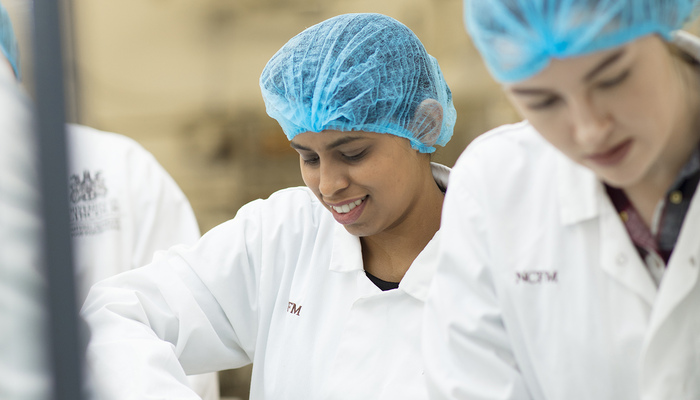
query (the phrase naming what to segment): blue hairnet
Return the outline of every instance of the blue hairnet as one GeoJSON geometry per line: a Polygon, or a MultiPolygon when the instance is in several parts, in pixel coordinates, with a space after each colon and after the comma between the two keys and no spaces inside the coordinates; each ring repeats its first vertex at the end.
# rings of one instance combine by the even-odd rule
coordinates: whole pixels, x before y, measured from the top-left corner
{"type": "Polygon", "coordinates": [[[434,145],[444,146],[452,136],[456,115],[451,94],[436,60],[428,54],[420,41],[410,29],[392,18],[379,14],[347,14],[335,17],[308,28],[290,40],[272,57],[263,70],[260,80],[262,94],[268,114],[278,121],[289,140],[305,131],[320,132],[326,130],[351,131],[365,131],[391,134],[408,139],[414,149],[424,153],[436,151],[434,145]],[[426,118],[426,111],[439,111],[439,103],[443,116],[441,127],[429,123],[435,119],[426,118]]]}
{"type": "Polygon", "coordinates": [[[10,18],[6,10],[2,4],[0,4],[0,48],[4,56],[10,63],[17,78],[21,77],[18,69],[19,57],[18,46],[10,18]]]}
{"type": "Polygon", "coordinates": [[[498,81],[505,82],[519,81],[530,77],[544,69],[552,58],[563,58],[582,55],[619,46],[634,39],[650,34],[657,34],[669,41],[672,31],[679,29],[687,21],[699,0],[464,0],[464,15],[467,28],[491,73],[498,81]]]}

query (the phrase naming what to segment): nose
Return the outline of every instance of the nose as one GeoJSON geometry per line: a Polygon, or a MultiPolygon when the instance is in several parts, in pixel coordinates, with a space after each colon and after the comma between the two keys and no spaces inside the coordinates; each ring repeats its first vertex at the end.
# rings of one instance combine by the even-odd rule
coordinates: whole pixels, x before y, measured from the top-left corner
{"type": "Polygon", "coordinates": [[[602,106],[597,106],[589,99],[584,98],[571,103],[572,122],[574,131],[574,139],[583,149],[594,151],[600,148],[605,143],[612,131],[612,119],[602,106]]]}
{"type": "Polygon", "coordinates": [[[347,174],[347,169],[337,163],[331,162],[321,162],[319,169],[319,191],[323,197],[328,197],[328,199],[349,186],[349,178],[347,174]]]}

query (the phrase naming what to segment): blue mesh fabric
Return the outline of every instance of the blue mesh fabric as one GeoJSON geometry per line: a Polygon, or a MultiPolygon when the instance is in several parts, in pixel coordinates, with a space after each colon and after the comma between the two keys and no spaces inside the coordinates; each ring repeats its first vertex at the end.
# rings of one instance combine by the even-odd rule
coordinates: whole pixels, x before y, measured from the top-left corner
{"type": "Polygon", "coordinates": [[[434,145],[444,146],[452,136],[456,115],[451,94],[436,60],[428,54],[420,41],[410,29],[392,18],[379,14],[348,14],[335,17],[308,28],[287,42],[267,63],[260,78],[260,86],[268,115],[278,121],[289,140],[305,131],[320,132],[326,130],[351,131],[365,131],[391,134],[409,139],[413,148],[425,153],[436,151],[434,145]],[[437,108],[438,103],[443,111],[442,126],[435,126],[423,111],[437,108]]]}
{"type": "Polygon", "coordinates": [[[4,6],[0,3],[0,49],[5,57],[11,64],[16,77],[20,77],[18,66],[19,64],[19,55],[17,42],[11,21],[7,12],[4,6]]]}
{"type": "Polygon", "coordinates": [[[672,31],[679,29],[688,19],[700,0],[464,0],[465,24],[492,75],[500,82],[520,81],[534,75],[546,67],[552,58],[563,58],[582,55],[619,46],[634,39],[650,34],[657,34],[668,40],[672,31]]]}

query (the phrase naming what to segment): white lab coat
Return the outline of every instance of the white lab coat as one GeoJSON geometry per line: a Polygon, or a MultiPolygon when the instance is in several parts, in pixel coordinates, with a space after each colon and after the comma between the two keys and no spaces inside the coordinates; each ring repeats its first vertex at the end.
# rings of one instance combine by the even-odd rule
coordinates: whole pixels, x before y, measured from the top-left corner
{"type": "Polygon", "coordinates": [[[443,210],[439,265],[425,309],[424,350],[429,387],[432,399],[597,399],[657,399],[700,400],[700,284],[698,280],[700,246],[700,195],[695,195],[665,275],[658,289],[631,241],[601,182],[587,169],[572,162],[540,137],[527,122],[502,127],[482,136],[466,149],[453,170],[443,210]]]}
{"type": "MultiPolygon", "coordinates": [[[[89,289],[94,283],[122,272],[148,264],[157,250],[165,250],[176,244],[194,244],[200,237],[199,229],[192,209],[187,199],[175,182],[150,153],[135,141],[125,136],[101,131],[81,125],[67,125],[67,145],[70,158],[68,173],[70,225],[74,251],[74,261],[80,305],[84,300],[89,289]]],[[[190,378],[190,385],[207,400],[219,399],[218,380],[216,373],[190,378]]]]}
{"type": "MultiPolygon", "coordinates": [[[[142,269],[131,271],[98,284],[90,292],[83,313],[94,333],[87,354],[103,375],[107,399],[188,399],[196,397],[180,384],[184,371],[192,373],[239,367],[253,362],[251,399],[423,399],[427,398],[420,352],[420,337],[423,303],[433,273],[437,234],[412,264],[397,289],[383,292],[368,279],[363,268],[360,240],[338,224],[307,187],[280,190],[265,200],[257,200],[241,208],[235,218],[209,231],[195,246],[174,248],[154,263],[142,269]]],[[[436,178],[446,184],[447,168],[442,167],[436,178]]]]}
{"type": "Polygon", "coordinates": [[[48,363],[46,292],[45,278],[43,273],[41,251],[42,222],[40,212],[39,175],[30,101],[20,90],[9,68],[0,68],[0,325],[0,400],[49,400],[51,378],[48,363]]]}

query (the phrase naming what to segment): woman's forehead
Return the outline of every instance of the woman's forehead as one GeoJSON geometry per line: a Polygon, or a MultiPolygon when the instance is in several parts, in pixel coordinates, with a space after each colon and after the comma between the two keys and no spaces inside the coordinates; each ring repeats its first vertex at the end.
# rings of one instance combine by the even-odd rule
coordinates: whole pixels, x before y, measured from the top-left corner
{"type": "Polygon", "coordinates": [[[346,144],[366,140],[377,140],[382,134],[372,132],[358,131],[345,131],[325,130],[320,132],[313,132],[309,131],[301,133],[294,137],[290,142],[291,146],[295,148],[328,148],[337,147],[346,144]]]}
{"type": "Polygon", "coordinates": [[[595,80],[599,76],[618,65],[627,63],[636,59],[639,54],[645,52],[654,52],[665,47],[661,46],[653,46],[653,41],[661,41],[660,38],[651,36],[635,40],[625,45],[605,50],[597,51],[590,54],[560,59],[552,59],[544,69],[533,76],[517,82],[503,84],[503,88],[514,94],[535,94],[540,87],[547,87],[565,82],[587,83],[595,80]]]}

